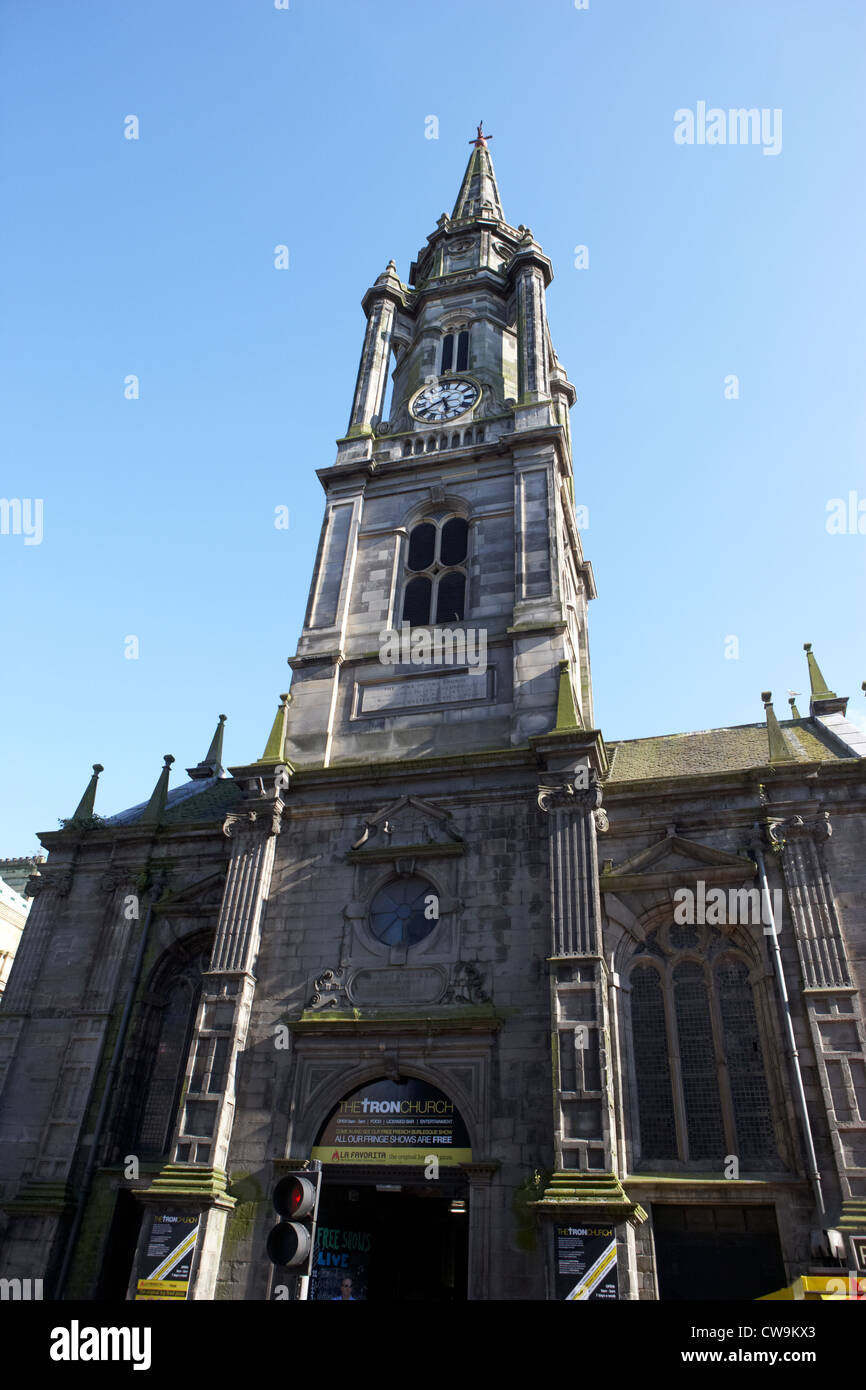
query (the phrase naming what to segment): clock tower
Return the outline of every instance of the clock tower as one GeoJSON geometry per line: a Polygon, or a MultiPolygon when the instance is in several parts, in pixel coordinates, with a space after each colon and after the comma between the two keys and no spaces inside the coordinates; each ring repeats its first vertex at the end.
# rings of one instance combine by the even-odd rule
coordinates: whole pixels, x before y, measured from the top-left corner
{"type": "Polygon", "coordinates": [[[363,298],[367,324],[349,423],[333,465],[319,472],[328,499],[305,622],[295,658],[287,752],[295,766],[521,746],[556,726],[557,710],[583,730],[594,727],[586,619],[594,585],[575,521],[569,411],[576,397],[551,343],[544,303],[552,267],[527,226],[512,227],[505,218],[487,142],[480,126],[453,211],[442,215],[403,283],[392,260],[363,298]],[[438,641],[436,629],[445,627],[450,636],[438,641]]]}

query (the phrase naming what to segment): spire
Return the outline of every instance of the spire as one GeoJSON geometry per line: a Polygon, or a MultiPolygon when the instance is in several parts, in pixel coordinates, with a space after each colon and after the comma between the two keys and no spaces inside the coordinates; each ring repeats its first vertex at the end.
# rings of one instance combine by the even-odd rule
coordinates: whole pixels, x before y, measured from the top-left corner
{"type": "Polygon", "coordinates": [[[92,776],[77,808],[72,818],[72,822],[89,820],[94,817],[95,795],[99,774],[105,769],[99,764],[94,764],[92,776]]]}
{"type": "Polygon", "coordinates": [[[796,697],[799,692],[794,692],[789,695],[789,704],[791,708],[791,718],[800,719],[801,717],[800,713],[795,703],[796,697]]]}
{"type": "Polygon", "coordinates": [[[848,697],[840,697],[828,687],[809,643],[804,643],[804,649],[806,653],[809,671],[811,696],[810,701],[810,717],[836,713],[846,714],[848,697]]]}
{"type": "Polygon", "coordinates": [[[479,124],[475,140],[470,142],[473,147],[452,215],[452,221],[473,219],[484,215],[505,221],[494,170],[486,142],[493,137],[482,133],[483,122],[479,124]]]}
{"type": "Polygon", "coordinates": [[[139,819],[138,824],[148,824],[157,826],[161,823],[167,800],[168,788],[171,766],[175,760],[173,756],[166,754],[164,758],[164,765],[148,804],[139,819]]]}
{"type": "Polygon", "coordinates": [[[764,705],[767,724],[769,751],[769,756],[768,760],[771,764],[782,761],[790,761],[793,757],[774,712],[772,704],[772,693],[766,690],[761,696],[764,705]]]}
{"type": "Polygon", "coordinates": [[[221,714],[209,748],[205,758],[195,766],[186,769],[189,776],[193,779],[200,779],[223,775],[224,771],[222,760],[224,725],[227,718],[226,714],[221,714]]]}
{"type": "Polygon", "coordinates": [[[290,698],[290,693],[283,693],[280,697],[281,703],[278,709],[263,755],[257,762],[261,763],[282,764],[287,762],[284,752],[288,709],[290,698]]]}

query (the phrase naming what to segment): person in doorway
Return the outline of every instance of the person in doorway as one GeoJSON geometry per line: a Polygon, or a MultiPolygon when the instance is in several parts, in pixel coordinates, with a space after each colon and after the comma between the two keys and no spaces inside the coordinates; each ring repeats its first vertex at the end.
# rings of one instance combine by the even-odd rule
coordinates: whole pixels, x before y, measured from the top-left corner
{"type": "Polygon", "coordinates": [[[331,1301],[359,1301],[354,1297],[353,1290],[353,1281],[351,1276],[344,1276],[340,1285],[340,1294],[332,1298],[331,1301]]]}

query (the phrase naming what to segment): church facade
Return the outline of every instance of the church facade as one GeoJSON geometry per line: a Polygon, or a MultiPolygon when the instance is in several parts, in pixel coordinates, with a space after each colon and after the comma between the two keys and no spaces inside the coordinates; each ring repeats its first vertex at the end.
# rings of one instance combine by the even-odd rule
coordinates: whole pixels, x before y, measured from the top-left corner
{"type": "Polygon", "coordinates": [[[54,1297],[264,1300],[283,1296],[285,1279],[265,1252],[280,1174],[315,1159],[323,1167],[312,1297],[380,1300],[753,1298],[866,1265],[866,879],[866,744],[808,648],[810,710],[778,720],[768,692],[758,724],[606,744],[594,713],[586,620],[595,585],[576,521],[569,412],[576,394],[551,344],[545,305],[553,269],[528,227],[506,222],[485,137],[479,129],[452,215],[441,217],[403,283],[392,261],[363,298],[366,329],[348,428],[321,479],[326,507],[303,630],[263,757],[225,770],[221,718],[207,755],[171,790],[169,755],[148,802],[107,819],[95,813],[99,764],[74,816],[41,839],[49,858],[28,884],[35,899],[0,1012],[0,1275],[43,1280],[54,1297]]]}

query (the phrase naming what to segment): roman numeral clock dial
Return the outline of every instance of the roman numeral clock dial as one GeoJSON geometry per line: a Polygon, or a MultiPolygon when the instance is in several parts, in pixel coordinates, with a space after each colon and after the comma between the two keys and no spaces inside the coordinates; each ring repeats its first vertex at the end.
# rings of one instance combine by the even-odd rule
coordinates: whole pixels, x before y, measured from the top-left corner
{"type": "Polygon", "coordinates": [[[421,391],[412,404],[411,411],[415,418],[426,423],[442,423],[453,419],[469,410],[476,403],[480,392],[473,382],[459,379],[445,378],[421,391]]]}

